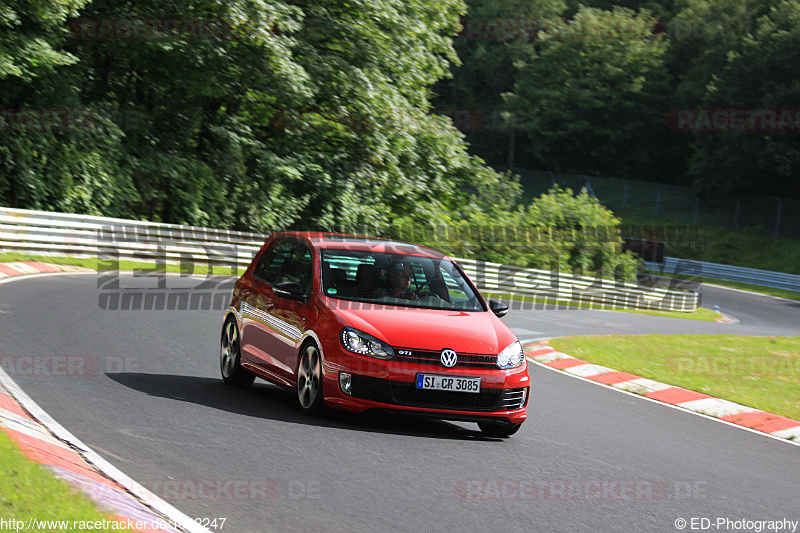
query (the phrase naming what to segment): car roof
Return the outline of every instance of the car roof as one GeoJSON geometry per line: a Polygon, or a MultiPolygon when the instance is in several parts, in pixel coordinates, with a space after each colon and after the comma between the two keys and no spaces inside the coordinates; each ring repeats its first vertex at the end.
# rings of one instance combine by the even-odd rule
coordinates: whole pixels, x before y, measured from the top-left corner
{"type": "Polygon", "coordinates": [[[274,237],[290,236],[297,237],[307,241],[317,249],[368,251],[382,252],[425,257],[436,259],[450,259],[444,254],[429,247],[401,241],[376,237],[327,232],[314,232],[288,231],[275,233],[274,237]]]}

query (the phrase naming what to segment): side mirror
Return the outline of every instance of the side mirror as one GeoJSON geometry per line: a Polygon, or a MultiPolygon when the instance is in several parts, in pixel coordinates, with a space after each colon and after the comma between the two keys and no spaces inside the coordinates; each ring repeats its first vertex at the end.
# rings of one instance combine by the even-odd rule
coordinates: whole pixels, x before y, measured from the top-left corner
{"type": "Polygon", "coordinates": [[[301,300],[304,298],[302,288],[298,282],[282,282],[274,285],[273,291],[276,295],[293,300],[301,300]]]}
{"type": "Polygon", "coordinates": [[[489,299],[488,303],[491,311],[498,317],[502,317],[507,314],[509,309],[507,305],[499,301],[489,299]]]}

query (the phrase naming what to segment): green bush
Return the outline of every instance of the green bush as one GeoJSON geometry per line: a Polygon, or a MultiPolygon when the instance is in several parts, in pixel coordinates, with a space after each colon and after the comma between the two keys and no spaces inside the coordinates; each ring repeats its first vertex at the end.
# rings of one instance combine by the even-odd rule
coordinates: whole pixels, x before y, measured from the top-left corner
{"type": "Polygon", "coordinates": [[[513,204],[516,181],[511,181],[505,191],[490,193],[479,188],[471,197],[471,201],[460,210],[461,218],[448,220],[445,224],[422,226],[412,224],[408,221],[399,220],[387,231],[390,237],[431,246],[452,256],[533,268],[566,272],[582,276],[631,279],[636,271],[636,259],[628,252],[622,253],[622,241],[619,231],[620,219],[584,190],[577,194],[557,186],[536,198],[527,206],[513,204]]]}

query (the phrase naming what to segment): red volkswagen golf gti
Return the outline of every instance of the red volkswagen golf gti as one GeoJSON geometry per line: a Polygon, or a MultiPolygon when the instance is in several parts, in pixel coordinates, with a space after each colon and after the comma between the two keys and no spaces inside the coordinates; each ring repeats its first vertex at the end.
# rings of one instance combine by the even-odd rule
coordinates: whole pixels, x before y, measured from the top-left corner
{"type": "Polygon", "coordinates": [[[507,307],[497,302],[486,302],[460,267],[448,257],[430,248],[394,241],[326,233],[287,232],[272,234],[235,286],[222,329],[220,365],[224,382],[238,387],[250,386],[256,376],[296,391],[302,411],[317,413],[323,406],[352,411],[376,410],[420,414],[442,419],[477,422],[483,432],[493,436],[510,436],[525,422],[530,380],[522,346],[512,331],[498,318],[507,312],[507,307]]]}

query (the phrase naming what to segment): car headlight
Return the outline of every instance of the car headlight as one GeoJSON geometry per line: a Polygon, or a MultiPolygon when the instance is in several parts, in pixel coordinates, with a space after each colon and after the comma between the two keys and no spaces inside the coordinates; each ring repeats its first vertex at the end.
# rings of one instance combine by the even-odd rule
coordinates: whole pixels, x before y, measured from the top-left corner
{"type": "Polygon", "coordinates": [[[354,353],[374,357],[381,359],[391,359],[395,355],[391,346],[375,337],[354,328],[347,327],[342,329],[341,334],[341,342],[345,349],[354,353]]]}
{"type": "Polygon", "coordinates": [[[524,363],[525,359],[523,350],[520,342],[516,341],[500,352],[497,357],[497,364],[499,368],[504,369],[519,367],[524,363]]]}

